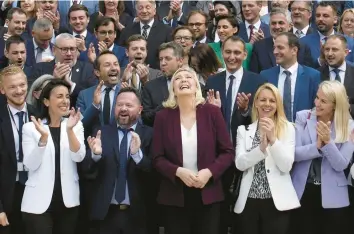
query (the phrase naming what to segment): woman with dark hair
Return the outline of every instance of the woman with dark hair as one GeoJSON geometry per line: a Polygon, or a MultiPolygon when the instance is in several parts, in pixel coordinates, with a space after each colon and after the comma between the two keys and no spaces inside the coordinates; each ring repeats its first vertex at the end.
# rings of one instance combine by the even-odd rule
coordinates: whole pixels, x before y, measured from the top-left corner
{"type": "Polygon", "coordinates": [[[208,77],[215,74],[221,69],[222,69],[222,65],[218,59],[214,51],[211,47],[206,44],[202,43],[200,43],[200,44],[190,50],[189,57],[189,66],[195,70],[198,76],[199,82],[204,85],[205,85],[206,81],[208,77]]]}
{"type": "Polygon", "coordinates": [[[88,31],[89,31],[94,34],[94,30],[97,19],[101,16],[105,16],[113,18],[115,20],[117,29],[117,36],[115,40],[117,43],[119,38],[121,30],[130,25],[133,23],[133,18],[128,14],[125,11],[124,1],[120,0],[100,0],[99,3],[99,12],[94,13],[90,17],[90,21],[88,25],[88,31]]]}
{"type": "Polygon", "coordinates": [[[173,31],[172,36],[173,39],[176,43],[181,45],[183,49],[184,55],[184,64],[187,65],[189,64],[189,57],[188,55],[196,40],[195,35],[193,31],[190,27],[186,26],[179,26],[173,31]]]}
{"type": "Polygon", "coordinates": [[[31,116],[32,121],[23,126],[23,138],[22,142],[24,158],[23,163],[28,170],[28,178],[23,197],[21,209],[27,232],[29,233],[42,234],[74,234],[78,213],[78,207],[80,204],[80,198],[77,168],[76,164],[84,159],[86,152],[84,142],[84,130],[80,118],[80,111],[70,110],[70,85],[62,80],[55,79],[50,81],[44,88],[40,96],[41,106],[41,114],[38,120],[31,116]],[[69,118],[63,118],[69,115],[69,118]]]}

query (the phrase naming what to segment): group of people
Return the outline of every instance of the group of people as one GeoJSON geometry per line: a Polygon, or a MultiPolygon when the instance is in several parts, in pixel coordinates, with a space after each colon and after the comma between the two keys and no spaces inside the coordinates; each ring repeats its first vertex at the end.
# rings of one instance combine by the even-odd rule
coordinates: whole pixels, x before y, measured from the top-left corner
{"type": "Polygon", "coordinates": [[[353,233],[351,219],[354,215],[353,160],[354,144],[353,117],[354,93],[354,35],[352,1],[216,1],[164,1],[144,0],[62,1],[0,0],[0,20],[4,26],[0,30],[0,234],[159,234],[162,227],[165,234],[299,234],[314,234],[353,233]]]}

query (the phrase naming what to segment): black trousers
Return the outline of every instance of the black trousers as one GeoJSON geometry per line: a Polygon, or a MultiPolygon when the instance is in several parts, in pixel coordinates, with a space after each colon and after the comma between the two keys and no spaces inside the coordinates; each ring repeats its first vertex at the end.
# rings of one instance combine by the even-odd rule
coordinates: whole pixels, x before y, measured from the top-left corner
{"type": "Polygon", "coordinates": [[[23,213],[23,217],[26,227],[27,233],[30,234],[75,234],[75,230],[77,222],[79,207],[66,208],[62,201],[55,204],[51,204],[50,208],[44,214],[39,214],[23,213]]]}
{"type": "Polygon", "coordinates": [[[90,229],[90,234],[146,234],[146,227],[139,221],[132,218],[131,212],[130,208],[123,210],[119,210],[117,205],[111,205],[107,214],[104,220],[100,221],[96,221],[92,222],[92,225],[90,229]]]}
{"type": "Polygon", "coordinates": [[[337,234],[344,234],[348,233],[348,224],[352,225],[348,219],[349,211],[349,207],[332,209],[324,209],[322,205],[321,186],[311,184],[307,184],[301,201],[301,207],[293,211],[292,210],[291,227],[291,233],[294,234],[337,234]]]}
{"type": "Polygon", "coordinates": [[[0,227],[0,234],[25,234],[25,226],[22,218],[21,207],[22,199],[24,191],[25,186],[17,182],[16,182],[15,186],[14,195],[13,201],[12,212],[8,214],[6,214],[10,225],[5,227],[1,226],[0,227]]]}
{"type": "Polygon", "coordinates": [[[179,207],[165,206],[166,216],[165,234],[219,234],[220,212],[220,203],[205,205],[202,202],[201,194],[201,190],[199,189],[184,187],[184,191],[185,207],[179,207]]]}
{"type": "Polygon", "coordinates": [[[288,230],[290,221],[290,211],[278,211],[274,204],[273,199],[256,199],[248,198],[246,205],[243,211],[239,216],[240,222],[240,234],[286,234],[288,230]]]}
{"type": "MultiPolygon", "coordinates": [[[[350,221],[354,220],[354,187],[352,186],[348,186],[348,188],[350,200],[349,214],[348,219],[349,221],[347,222],[352,222],[350,221]]],[[[348,232],[346,233],[352,233],[350,234],[354,233],[354,225],[351,223],[349,223],[348,228],[348,232]]]]}

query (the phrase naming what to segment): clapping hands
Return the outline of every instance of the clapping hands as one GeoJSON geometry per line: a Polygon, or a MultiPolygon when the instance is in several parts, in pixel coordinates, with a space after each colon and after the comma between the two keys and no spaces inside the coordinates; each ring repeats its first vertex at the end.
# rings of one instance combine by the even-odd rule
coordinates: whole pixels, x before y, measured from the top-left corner
{"type": "Polygon", "coordinates": [[[330,128],[331,122],[329,121],[326,123],[320,121],[318,122],[317,123],[316,129],[317,131],[317,147],[318,149],[322,148],[322,147],[330,142],[331,138],[331,132],[330,128]]]}
{"type": "Polygon", "coordinates": [[[260,119],[259,120],[259,127],[261,140],[260,149],[261,149],[263,153],[268,145],[269,144],[273,145],[276,140],[275,127],[273,120],[269,118],[265,117],[260,119]]]}

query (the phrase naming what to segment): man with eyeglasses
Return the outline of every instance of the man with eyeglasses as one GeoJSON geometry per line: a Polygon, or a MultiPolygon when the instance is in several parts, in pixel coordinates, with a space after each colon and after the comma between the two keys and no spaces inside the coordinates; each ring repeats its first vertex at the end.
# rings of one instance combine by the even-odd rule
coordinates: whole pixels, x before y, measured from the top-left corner
{"type": "Polygon", "coordinates": [[[56,37],[56,41],[53,47],[53,53],[56,59],[49,62],[43,62],[35,65],[31,81],[33,81],[42,75],[47,74],[53,74],[54,78],[58,79],[62,79],[68,82],[71,86],[71,106],[75,106],[78,93],[82,90],[92,86],[97,83],[94,72],[92,64],[86,62],[78,61],[77,59],[79,55],[78,49],[76,43],[75,37],[73,35],[66,33],[62,33],[56,37]]]}
{"type": "Polygon", "coordinates": [[[296,35],[299,39],[314,32],[315,30],[309,25],[311,17],[312,7],[312,2],[310,1],[294,1],[291,6],[291,15],[293,26],[291,30],[290,31],[296,35]]]}
{"type": "Polygon", "coordinates": [[[212,43],[212,40],[207,37],[207,29],[208,15],[204,12],[200,10],[195,10],[197,11],[191,11],[187,18],[187,24],[193,31],[195,35],[196,39],[195,43],[194,43],[193,47],[201,43],[212,43]]]}

